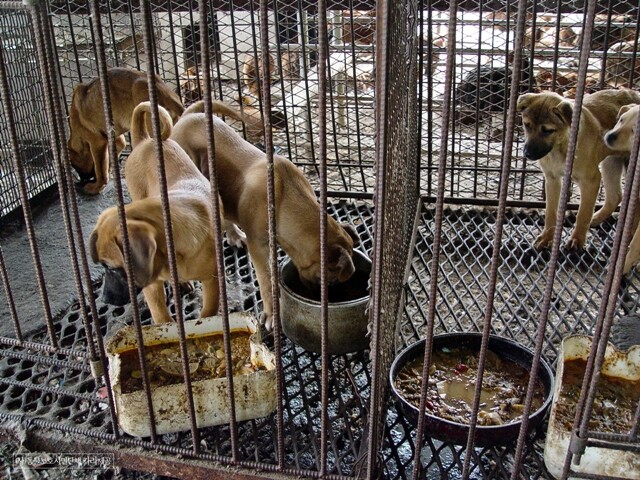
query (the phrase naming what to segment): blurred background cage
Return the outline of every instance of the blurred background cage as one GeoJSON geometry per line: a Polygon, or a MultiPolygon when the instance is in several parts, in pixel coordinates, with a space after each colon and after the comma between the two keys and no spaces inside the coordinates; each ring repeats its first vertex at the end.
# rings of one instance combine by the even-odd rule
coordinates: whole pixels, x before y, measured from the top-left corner
{"type": "MultiPolygon", "coordinates": [[[[617,288],[621,278],[611,280],[617,216],[591,231],[583,252],[535,252],[531,247],[543,224],[544,180],[539,167],[521,155],[524,136],[511,101],[514,74],[518,93],[552,90],[567,98],[607,88],[637,88],[640,78],[638,47],[640,9],[637,2],[480,2],[331,0],[322,11],[316,1],[208,1],[207,32],[211,85],[204,84],[201,19],[198,2],[165,0],[156,2],[50,0],[29,6],[16,2],[0,2],[0,35],[6,91],[2,103],[2,216],[57,182],[61,195],[46,211],[52,222],[25,208],[25,226],[2,232],[2,277],[8,301],[0,309],[7,321],[0,332],[0,411],[7,435],[23,435],[25,448],[64,451],[113,452],[120,466],[183,478],[203,477],[218,472],[239,478],[275,475],[348,478],[552,478],[543,462],[544,424],[512,445],[470,449],[429,438],[419,441],[417,429],[396,406],[388,389],[389,366],[396,352],[433,333],[492,331],[539,352],[554,366],[562,339],[569,334],[593,334],[604,321],[616,323],[637,312],[639,282],[635,271],[617,288]],[[80,195],[68,181],[63,167],[68,108],[74,85],[98,77],[101,57],[109,67],[124,66],[145,71],[150,55],[159,75],[189,106],[206,92],[257,119],[271,119],[273,151],[294,161],[318,190],[323,191],[320,153],[326,149],[328,213],[358,229],[360,249],[374,257],[370,351],[330,357],[327,385],[322,384],[322,356],[301,349],[282,336],[282,411],[265,418],[199,430],[197,439],[189,432],[138,439],[119,431],[104,391],[104,378],[90,373],[100,359],[101,339],[133,320],[132,308],[101,304],[102,267],[88,265],[81,246],[101,209],[116,202],[112,184],[98,199],[80,195]],[[326,77],[320,76],[321,15],[326,15],[327,38],[326,77]],[[268,57],[264,56],[262,11],[266,14],[268,57]],[[263,87],[264,67],[269,68],[271,84],[263,87]],[[142,31],[151,26],[150,52],[142,31]],[[601,305],[616,304],[607,319],[601,305]],[[585,48],[589,52],[587,66],[580,63],[585,48]],[[20,183],[29,186],[20,202],[20,183]]],[[[229,309],[261,313],[261,302],[252,265],[247,253],[224,244],[229,309]]],[[[184,296],[185,320],[198,318],[198,290],[184,296]]],[[[272,142],[238,124],[232,124],[250,141],[264,148],[272,142]]],[[[562,240],[573,226],[576,197],[571,197],[562,240]]],[[[141,323],[150,324],[150,314],[140,296],[141,323]]],[[[639,450],[637,437],[613,448],[639,450]]]]}

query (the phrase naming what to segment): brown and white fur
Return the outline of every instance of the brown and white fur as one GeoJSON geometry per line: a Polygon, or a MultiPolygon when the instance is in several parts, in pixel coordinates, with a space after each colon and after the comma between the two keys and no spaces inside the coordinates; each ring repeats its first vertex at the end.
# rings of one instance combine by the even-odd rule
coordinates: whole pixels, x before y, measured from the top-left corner
{"type": "MultiPolygon", "coordinates": [[[[132,201],[125,209],[133,263],[134,283],[141,288],[155,323],[165,323],[171,320],[165,297],[164,281],[170,279],[166,237],[164,226],[154,141],[149,136],[146,124],[150,114],[150,102],[143,102],[134,109],[131,122],[131,129],[133,149],[126,162],[125,175],[127,185],[132,201]]],[[[203,305],[200,315],[204,317],[216,314],[219,300],[217,267],[212,229],[212,212],[209,182],[200,172],[183,149],[169,137],[172,131],[172,120],[165,108],[159,107],[162,135],[162,145],[165,167],[178,275],[181,281],[198,280],[202,282],[203,305]]],[[[122,281],[124,263],[122,240],[117,209],[113,207],[104,211],[100,216],[90,238],[90,249],[92,260],[105,266],[107,274],[116,269],[122,281]]],[[[113,294],[107,290],[106,279],[104,294],[113,294]]],[[[126,303],[126,297],[120,304],[126,303]]]]}
{"type": "MultiPolygon", "coordinates": [[[[99,194],[107,184],[109,179],[110,162],[107,150],[108,143],[100,79],[96,78],[86,84],[79,84],[74,87],[69,113],[70,133],[68,144],[70,163],[83,181],[95,180],[84,185],[83,192],[90,194],[99,194]]],[[[149,100],[147,74],[139,71],[125,68],[111,68],[107,72],[111,106],[118,156],[126,144],[123,133],[129,132],[133,109],[141,102],[149,100]]],[[[182,113],[183,107],[178,96],[164,83],[160,77],[156,76],[156,82],[159,104],[167,109],[175,122],[182,113]]]]}
{"type": "MultiPolygon", "coordinates": [[[[612,162],[603,162],[605,158],[616,153],[606,146],[602,139],[604,131],[613,127],[619,107],[640,100],[640,95],[630,90],[605,90],[585,96],[581,113],[575,156],[571,176],[580,189],[580,202],[575,227],[565,247],[578,250],[584,246],[589,225],[597,225],[611,215],[621,200],[620,175],[606,167],[612,162]],[[604,179],[605,203],[594,216],[594,209],[602,178],[604,179]],[[603,170],[598,169],[602,162],[603,170]]],[[[545,177],[546,208],[544,229],[534,242],[534,248],[540,249],[549,247],[553,240],[569,138],[574,103],[553,92],[523,94],[517,101],[517,110],[521,112],[525,134],[524,154],[529,159],[538,161],[545,177]]]]}
{"type": "MultiPolygon", "coordinates": [[[[224,122],[214,116],[215,156],[218,183],[226,220],[237,224],[246,233],[246,243],[255,268],[263,304],[263,318],[268,329],[272,328],[272,289],[269,264],[268,208],[267,189],[267,168],[268,162],[266,154],[246,141],[224,122]]],[[[320,243],[319,226],[321,211],[315,194],[309,182],[295,165],[277,154],[274,158],[276,232],[277,242],[293,261],[303,282],[316,285],[320,282],[320,243]]],[[[328,283],[344,282],[349,279],[355,270],[352,258],[354,241],[357,237],[355,230],[349,226],[343,226],[328,215],[327,238],[328,260],[328,283]]],[[[208,176],[206,120],[205,114],[186,112],[174,127],[171,138],[184,148],[204,174],[208,176]]]]}
{"type": "MultiPolygon", "coordinates": [[[[640,105],[634,104],[622,106],[619,110],[617,122],[613,128],[605,133],[604,140],[608,147],[615,151],[629,152],[632,150],[638,119],[640,112],[640,105]]],[[[636,207],[636,213],[633,226],[635,231],[626,255],[623,273],[627,274],[640,259],[640,228],[638,228],[640,217],[640,200],[636,207]]],[[[622,169],[622,165],[618,165],[620,172],[622,169]]]]}

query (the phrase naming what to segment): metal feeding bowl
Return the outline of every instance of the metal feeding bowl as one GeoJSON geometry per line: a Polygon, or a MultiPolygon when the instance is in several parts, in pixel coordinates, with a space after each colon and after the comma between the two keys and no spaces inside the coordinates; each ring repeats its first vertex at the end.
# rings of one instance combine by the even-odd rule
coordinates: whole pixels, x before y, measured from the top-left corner
{"type": "MultiPolygon", "coordinates": [[[[328,352],[333,355],[343,354],[362,350],[368,347],[367,329],[368,317],[366,310],[369,301],[368,282],[371,271],[371,260],[361,252],[354,250],[353,257],[355,272],[348,281],[328,286],[328,352]]],[[[321,353],[321,308],[319,288],[311,290],[301,283],[296,266],[288,259],[282,265],[280,271],[280,300],[282,327],[285,335],[295,343],[307,350],[321,353]]]]}
{"type": "MultiPolygon", "coordinates": [[[[419,408],[405,398],[405,393],[399,388],[396,380],[403,367],[415,359],[424,357],[425,345],[426,341],[423,339],[405,349],[395,358],[390,371],[391,388],[401,409],[409,420],[417,424],[419,412],[419,408]]],[[[434,414],[427,408],[425,412],[425,432],[432,438],[459,445],[466,445],[469,429],[467,424],[450,420],[434,414]]],[[[499,425],[477,425],[475,432],[475,446],[482,447],[507,444],[516,441],[522,423],[519,418],[499,425]]],[[[511,361],[530,373],[533,359],[533,352],[509,339],[490,335],[488,347],[490,356],[496,354],[499,361],[511,361]]],[[[466,349],[479,354],[482,338],[481,333],[451,333],[433,336],[433,352],[466,349]]],[[[554,380],[552,370],[545,361],[541,358],[538,376],[543,392],[541,405],[530,414],[528,428],[530,430],[542,422],[549,408],[552,399],[554,380]]],[[[468,394],[473,398],[475,384],[470,384],[468,394]]],[[[527,373],[525,382],[529,382],[527,373]]],[[[420,387],[418,382],[418,395],[420,387]]],[[[430,373],[430,379],[434,378],[430,373]]]]}

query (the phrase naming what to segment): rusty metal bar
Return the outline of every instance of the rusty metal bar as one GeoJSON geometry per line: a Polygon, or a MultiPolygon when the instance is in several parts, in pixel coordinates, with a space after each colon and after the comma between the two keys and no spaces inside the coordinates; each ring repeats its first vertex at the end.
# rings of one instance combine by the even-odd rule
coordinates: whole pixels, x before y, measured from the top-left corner
{"type": "Polygon", "coordinates": [[[321,349],[321,402],[320,473],[323,477],[327,472],[328,414],[327,408],[328,404],[329,363],[328,342],[328,289],[327,266],[327,172],[327,92],[328,54],[327,15],[325,0],[318,0],[318,62],[317,66],[318,76],[318,140],[319,146],[320,220],[319,230],[320,248],[320,298],[321,308],[320,317],[321,349]]]}
{"type": "Polygon", "coordinates": [[[228,388],[230,412],[230,425],[232,458],[235,463],[238,459],[238,437],[236,416],[232,353],[231,348],[231,335],[229,321],[224,256],[224,251],[222,243],[222,230],[217,171],[214,129],[211,104],[212,97],[211,92],[211,79],[210,50],[208,30],[208,20],[209,12],[206,1],[200,0],[199,4],[201,41],[201,62],[203,69],[203,76],[204,86],[203,95],[207,134],[207,146],[213,220],[212,226],[219,284],[219,308],[221,313],[223,329],[223,337],[226,366],[226,376],[228,383],[228,388]]]}
{"type": "Polygon", "coordinates": [[[184,325],[184,316],[182,308],[182,297],[180,291],[175,249],[169,200],[163,146],[158,108],[158,103],[155,73],[156,69],[155,60],[152,54],[153,50],[153,21],[150,1],[143,1],[141,7],[143,22],[143,35],[145,47],[149,99],[151,107],[151,114],[152,138],[154,142],[157,165],[157,170],[165,233],[169,268],[175,309],[184,379],[193,443],[193,450],[196,455],[200,451],[200,446],[195,407],[184,325]]]}
{"type": "Polygon", "coordinates": [[[272,322],[276,363],[277,430],[277,461],[279,469],[283,469],[285,464],[284,445],[284,411],[282,403],[284,383],[282,360],[282,340],[279,295],[279,279],[276,236],[277,232],[275,204],[275,176],[272,128],[270,111],[272,111],[271,96],[271,76],[269,66],[269,21],[268,0],[260,0],[259,7],[261,57],[263,77],[261,86],[264,129],[264,139],[267,162],[267,186],[269,253],[270,276],[272,288],[272,322]]]}
{"type": "MultiPolygon", "coordinates": [[[[466,452],[472,452],[477,424],[477,418],[480,407],[483,379],[494,310],[494,303],[498,273],[501,263],[501,248],[507,199],[509,187],[509,175],[512,161],[513,141],[515,129],[516,105],[519,92],[520,76],[523,53],[523,46],[526,16],[527,0],[519,0],[518,7],[516,32],[514,49],[513,72],[511,79],[506,128],[498,197],[499,203],[495,223],[495,232],[487,295],[487,301],[484,311],[481,346],[479,354],[473,404],[466,447],[466,452]]],[[[462,477],[467,478],[470,473],[472,455],[465,455],[462,470],[462,477]]],[[[534,359],[530,375],[535,381],[537,377],[537,369],[539,364],[540,351],[534,359]]],[[[520,429],[526,434],[527,427],[524,421],[520,429]]],[[[527,394],[533,399],[533,387],[527,394]]],[[[423,390],[428,390],[428,384],[423,382],[423,390]]],[[[528,413],[524,413],[522,417],[528,417],[528,413]]]]}
{"type": "MultiPolygon", "coordinates": [[[[12,321],[17,340],[17,345],[22,345],[24,341],[16,309],[12,291],[7,272],[2,248],[0,246],[0,273],[4,290],[7,298],[7,303],[9,307],[12,321]]],[[[0,56],[0,62],[3,61],[0,56]]],[[[1,57],[1,49],[0,51],[0,55],[1,57]]]]}
{"type": "Polygon", "coordinates": [[[19,194],[21,201],[26,229],[37,282],[40,299],[43,309],[45,322],[50,343],[54,347],[59,346],[55,331],[52,314],[37,241],[27,187],[24,168],[22,164],[14,113],[4,57],[4,42],[0,37],[0,93],[10,140],[10,147],[19,194]]]}
{"type": "Polygon", "coordinates": [[[156,443],[157,438],[155,426],[155,416],[151,396],[151,390],[144,352],[144,345],[138,305],[136,301],[137,295],[134,279],[131,246],[126,221],[125,202],[115,140],[115,130],[113,120],[109,86],[107,79],[107,66],[103,39],[99,5],[99,0],[90,0],[92,27],[98,53],[96,57],[104,109],[105,123],[107,132],[108,149],[107,153],[111,159],[110,166],[116,191],[117,209],[122,238],[122,249],[125,271],[127,275],[132,314],[137,342],[137,346],[141,369],[144,389],[149,415],[149,425],[152,442],[156,443]]]}
{"type": "Polygon", "coordinates": [[[441,129],[441,143],[438,161],[438,179],[436,193],[437,197],[435,206],[433,251],[431,265],[431,277],[429,285],[429,301],[426,321],[427,327],[423,369],[422,374],[422,384],[415,445],[413,480],[419,480],[421,473],[421,463],[420,454],[425,432],[425,414],[429,373],[429,367],[431,362],[433,343],[433,329],[435,324],[438,287],[438,276],[442,243],[442,228],[444,216],[444,205],[448,135],[451,116],[451,99],[455,56],[456,30],[456,17],[459,3],[455,0],[450,3],[449,15],[447,55],[443,105],[443,117],[441,129]]]}

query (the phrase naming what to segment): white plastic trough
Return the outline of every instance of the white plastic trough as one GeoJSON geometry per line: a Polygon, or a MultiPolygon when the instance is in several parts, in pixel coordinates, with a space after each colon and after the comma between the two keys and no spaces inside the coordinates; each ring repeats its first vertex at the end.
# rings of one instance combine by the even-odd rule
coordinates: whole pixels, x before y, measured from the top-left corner
{"type": "MultiPolygon", "coordinates": [[[[268,415],[276,409],[275,356],[262,344],[256,340],[257,323],[251,315],[244,313],[230,313],[229,318],[231,331],[250,331],[251,364],[265,368],[249,374],[234,376],[236,420],[243,421],[268,415]]],[[[120,378],[121,353],[138,347],[134,327],[128,326],[118,331],[107,343],[106,348],[109,361],[109,371],[119,424],[123,431],[131,435],[141,437],[150,436],[149,413],[145,394],[143,390],[122,394],[120,378]]],[[[151,395],[157,435],[191,429],[186,386],[182,383],[154,388],[151,395]]],[[[197,427],[206,427],[230,422],[230,403],[227,377],[192,382],[197,427]]],[[[144,345],[179,342],[177,323],[142,327],[144,345]]],[[[186,338],[222,333],[222,317],[210,317],[184,322],[186,338]]]]}

